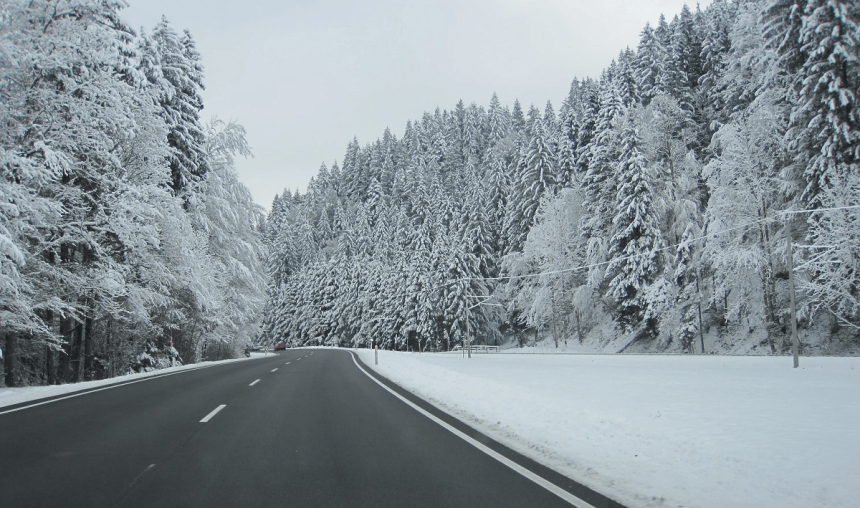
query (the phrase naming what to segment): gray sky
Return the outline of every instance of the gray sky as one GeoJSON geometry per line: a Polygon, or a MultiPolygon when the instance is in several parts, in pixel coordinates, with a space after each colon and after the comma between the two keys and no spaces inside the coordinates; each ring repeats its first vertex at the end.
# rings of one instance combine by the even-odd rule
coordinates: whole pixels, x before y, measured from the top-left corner
{"type": "Polygon", "coordinates": [[[226,120],[233,119],[244,125],[256,158],[238,161],[239,178],[249,187],[258,203],[269,209],[274,195],[286,188],[304,190],[321,165],[342,160],[348,142],[356,135],[362,146],[380,137],[387,126],[400,138],[407,120],[419,119],[425,110],[452,109],[459,99],[487,106],[494,90],[504,105],[519,99],[525,109],[533,103],[542,109],[549,99],[557,111],[574,77],[597,76],[624,47],[635,48],[645,22],[655,25],[662,11],[669,20],[682,9],[685,0],[452,0],[412,2],[401,0],[334,1],[330,0],[129,0],[131,7],[122,14],[135,28],[152,29],[164,13],[177,31],[188,28],[195,38],[205,66],[204,120],[214,115],[226,120]]]}

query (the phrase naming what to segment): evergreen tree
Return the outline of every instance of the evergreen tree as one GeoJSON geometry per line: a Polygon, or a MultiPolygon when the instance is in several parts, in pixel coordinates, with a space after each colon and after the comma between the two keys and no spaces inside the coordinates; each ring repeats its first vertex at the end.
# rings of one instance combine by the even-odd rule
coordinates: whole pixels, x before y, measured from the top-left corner
{"type": "Polygon", "coordinates": [[[534,123],[530,142],[524,153],[525,157],[521,168],[520,181],[521,196],[518,204],[521,211],[522,220],[528,225],[533,219],[541,198],[546,193],[551,193],[556,190],[558,182],[556,171],[557,163],[551,140],[543,126],[543,122],[539,117],[534,123]]]}
{"type": "MultiPolygon", "coordinates": [[[[610,279],[608,293],[619,305],[619,322],[630,331],[644,317],[648,304],[644,294],[649,285],[654,282],[661,269],[661,252],[663,242],[654,206],[652,180],[646,159],[640,148],[640,137],[633,121],[632,114],[628,112],[620,125],[620,155],[618,165],[618,189],[615,206],[618,213],[613,220],[613,231],[609,244],[608,253],[611,260],[607,269],[607,275],[610,279]]],[[[646,324],[646,329],[654,333],[657,324],[652,320],[646,324]]]]}
{"type": "MultiPolygon", "coordinates": [[[[588,153],[588,167],[583,179],[583,185],[586,196],[586,209],[590,212],[584,223],[583,233],[599,242],[609,229],[614,213],[614,196],[616,192],[616,181],[614,165],[617,155],[616,133],[613,126],[615,119],[623,110],[622,100],[616,87],[608,74],[604,74],[600,87],[599,98],[599,108],[595,125],[594,135],[587,147],[588,153]]],[[[596,244],[592,250],[595,256],[599,249],[596,244]]],[[[596,257],[591,260],[597,262],[601,260],[596,257]]]]}
{"type": "Polygon", "coordinates": [[[496,93],[494,91],[490,104],[488,114],[488,146],[492,146],[504,139],[509,134],[511,127],[511,121],[508,114],[502,107],[496,93]]]}
{"type": "Polygon", "coordinates": [[[512,125],[515,131],[521,134],[523,133],[526,125],[525,117],[520,104],[518,100],[515,100],[512,112],[512,125]]]}
{"type": "Polygon", "coordinates": [[[636,57],[634,75],[639,87],[643,105],[647,105],[658,92],[659,76],[663,73],[662,65],[665,61],[665,51],[650,25],[647,23],[641,34],[636,57]]]}
{"type": "Polygon", "coordinates": [[[806,60],[802,47],[802,40],[801,31],[803,27],[803,13],[807,0],[771,0],[766,6],[763,13],[764,29],[763,35],[770,48],[775,49],[780,55],[782,65],[789,73],[794,74],[801,68],[806,60]]]}
{"type": "Polygon", "coordinates": [[[795,79],[799,94],[799,105],[792,115],[793,122],[802,159],[809,161],[804,175],[808,183],[803,195],[804,201],[816,207],[818,193],[832,185],[830,180],[840,174],[857,173],[860,160],[860,108],[858,108],[857,95],[860,88],[860,9],[855,2],[847,0],[809,0],[805,8],[800,36],[803,45],[801,49],[806,58],[800,73],[795,79]]]}
{"type": "Polygon", "coordinates": [[[157,45],[160,56],[160,66],[165,80],[169,87],[162,91],[159,100],[163,110],[163,117],[168,128],[168,142],[171,149],[169,160],[172,173],[172,186],[175,192],[179,193],[188,186],[190,182],[200,179],[208,170],[202,148],[205,138],[199,119],[200,112],[203,108],[200,92],[203,88],[202,79],[202,66],[191,35],[186,31],[181,37],[171,27],[164,16],[152,33],[152,38],[157,45]]]}

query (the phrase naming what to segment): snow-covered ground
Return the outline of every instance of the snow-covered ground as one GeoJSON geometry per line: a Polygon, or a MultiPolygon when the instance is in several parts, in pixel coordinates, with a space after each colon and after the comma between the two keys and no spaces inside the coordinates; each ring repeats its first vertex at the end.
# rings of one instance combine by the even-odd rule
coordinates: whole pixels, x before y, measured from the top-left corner
{"type": "MultiPolygon", "coordinates": [[[[102,380],[47,386],[35,386],[15,388],[0,388],[0,408],[7,406],[54,396],[115,384],[168,373],[200,368],[227,363],[257,358],[262,358],[268,356],[263,353],[251,353],[251,358],[242,358],[177,366],[148,372],[130,374],[102,380]]],[[[273,352],[267,355],[272,356],[273,352]]]]}
{"type": "MultiPolygon", "coordinates": [[[[670,356],[641,355],[545,355],[483,354],[468,360],[457,354],[411,354],[380,351],[378,372],[507,445],[631,507],[860,507],[860,372],[860,358],[801,358],[801,369],[792,369],[791,357],[670,356]]],[[[373,352],[361,349],[357,353],[373,368],[373,352]]]]}

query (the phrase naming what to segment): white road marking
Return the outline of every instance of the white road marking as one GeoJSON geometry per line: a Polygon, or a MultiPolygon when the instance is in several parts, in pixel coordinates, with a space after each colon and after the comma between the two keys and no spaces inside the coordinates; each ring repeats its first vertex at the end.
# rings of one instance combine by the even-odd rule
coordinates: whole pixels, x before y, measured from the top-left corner
{"type": "Polygon", "coordinates": [[[288,365],[292,362],[286,362],[285,365],[288,365]]]}
{"type": "Polygon", "coordinates": [[[0,411],[0,415],[11,413],[38,406],[85,395],[106,390],[138,383],[151,380],[158,379],[169,376],[191,372],[202,369],[214,367],[225,364],[217,364],[215,365],[207,365],[164,374],[147,377],[133,381],[125,382],[120,382],[102,388],[80,392],[46,401],[40,402],[9,410],[4,411],[0,411]]]}
{"type": "Polygon", "coordinates": [[[260,379],[258,379],[249,384],[249,386],[253,386],[259,382],[260,382],[260,379]]]}
{"type": "Polygon", "coordinates": [[[226,406],[227,405],[224,404],[220,405],[211,412],[201,420],[200,419],[200,423],[205,423],[212,419],[216,414],[226,407],[226,406]]]}
{"type": "Polygon", "coordinates": [[[278,368],[275,368],[270,371],[273,372],[274,372],[278,370],[278,368]]]}
{"type": "Polygon", "coordinates": [[[137,476],[129,486],[131,487],[135,485],[139,479],[149,471],[155,467],[155,464],[151,464],[141,473],[137,476]]]}
{"type": "Polygon", "coordinates": [[[495,451],[433,415],[410,401],[379,381],[358,364],[356,357],[352,355],[353,361],[358,368],[373,381],[402,401],[420,413],[486,454],[512,469],[518,473],[578,508],[596,508],[589,504],[529,470],[495,451]]]}

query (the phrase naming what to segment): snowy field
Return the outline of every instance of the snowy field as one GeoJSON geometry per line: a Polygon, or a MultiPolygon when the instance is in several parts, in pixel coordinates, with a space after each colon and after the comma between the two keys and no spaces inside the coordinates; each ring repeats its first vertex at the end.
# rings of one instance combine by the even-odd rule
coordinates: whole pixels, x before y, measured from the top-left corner
{"type": "MultiPolygon", "coordinates": [[[[120,383],[163,374],[212,366],[227,363],[265,357],[265,353],[251,353],[251,358],[242,358],[177,366],[148,372],[130,374],[102,380],[49,386],[37,386],[14,388],[0,388],[0,408],[7,406],[49,397],[120,383]]],[[[274,353],[268,353],[269,357],[274,353]]]]}
{"type": "MultiPolygon", "coordinates": [[[[860,365],[860,358],[801,358],[801,369],[792,369],[791,357],[548,355],[484,354],[466,360],[459,354],[411,354],[380,351],[378,372],[507,445],[631,507],[860,507],[860,365]]],[[[365,363],[373,367],[373,351],[359,349],[358,353],[365,363]]]]}

